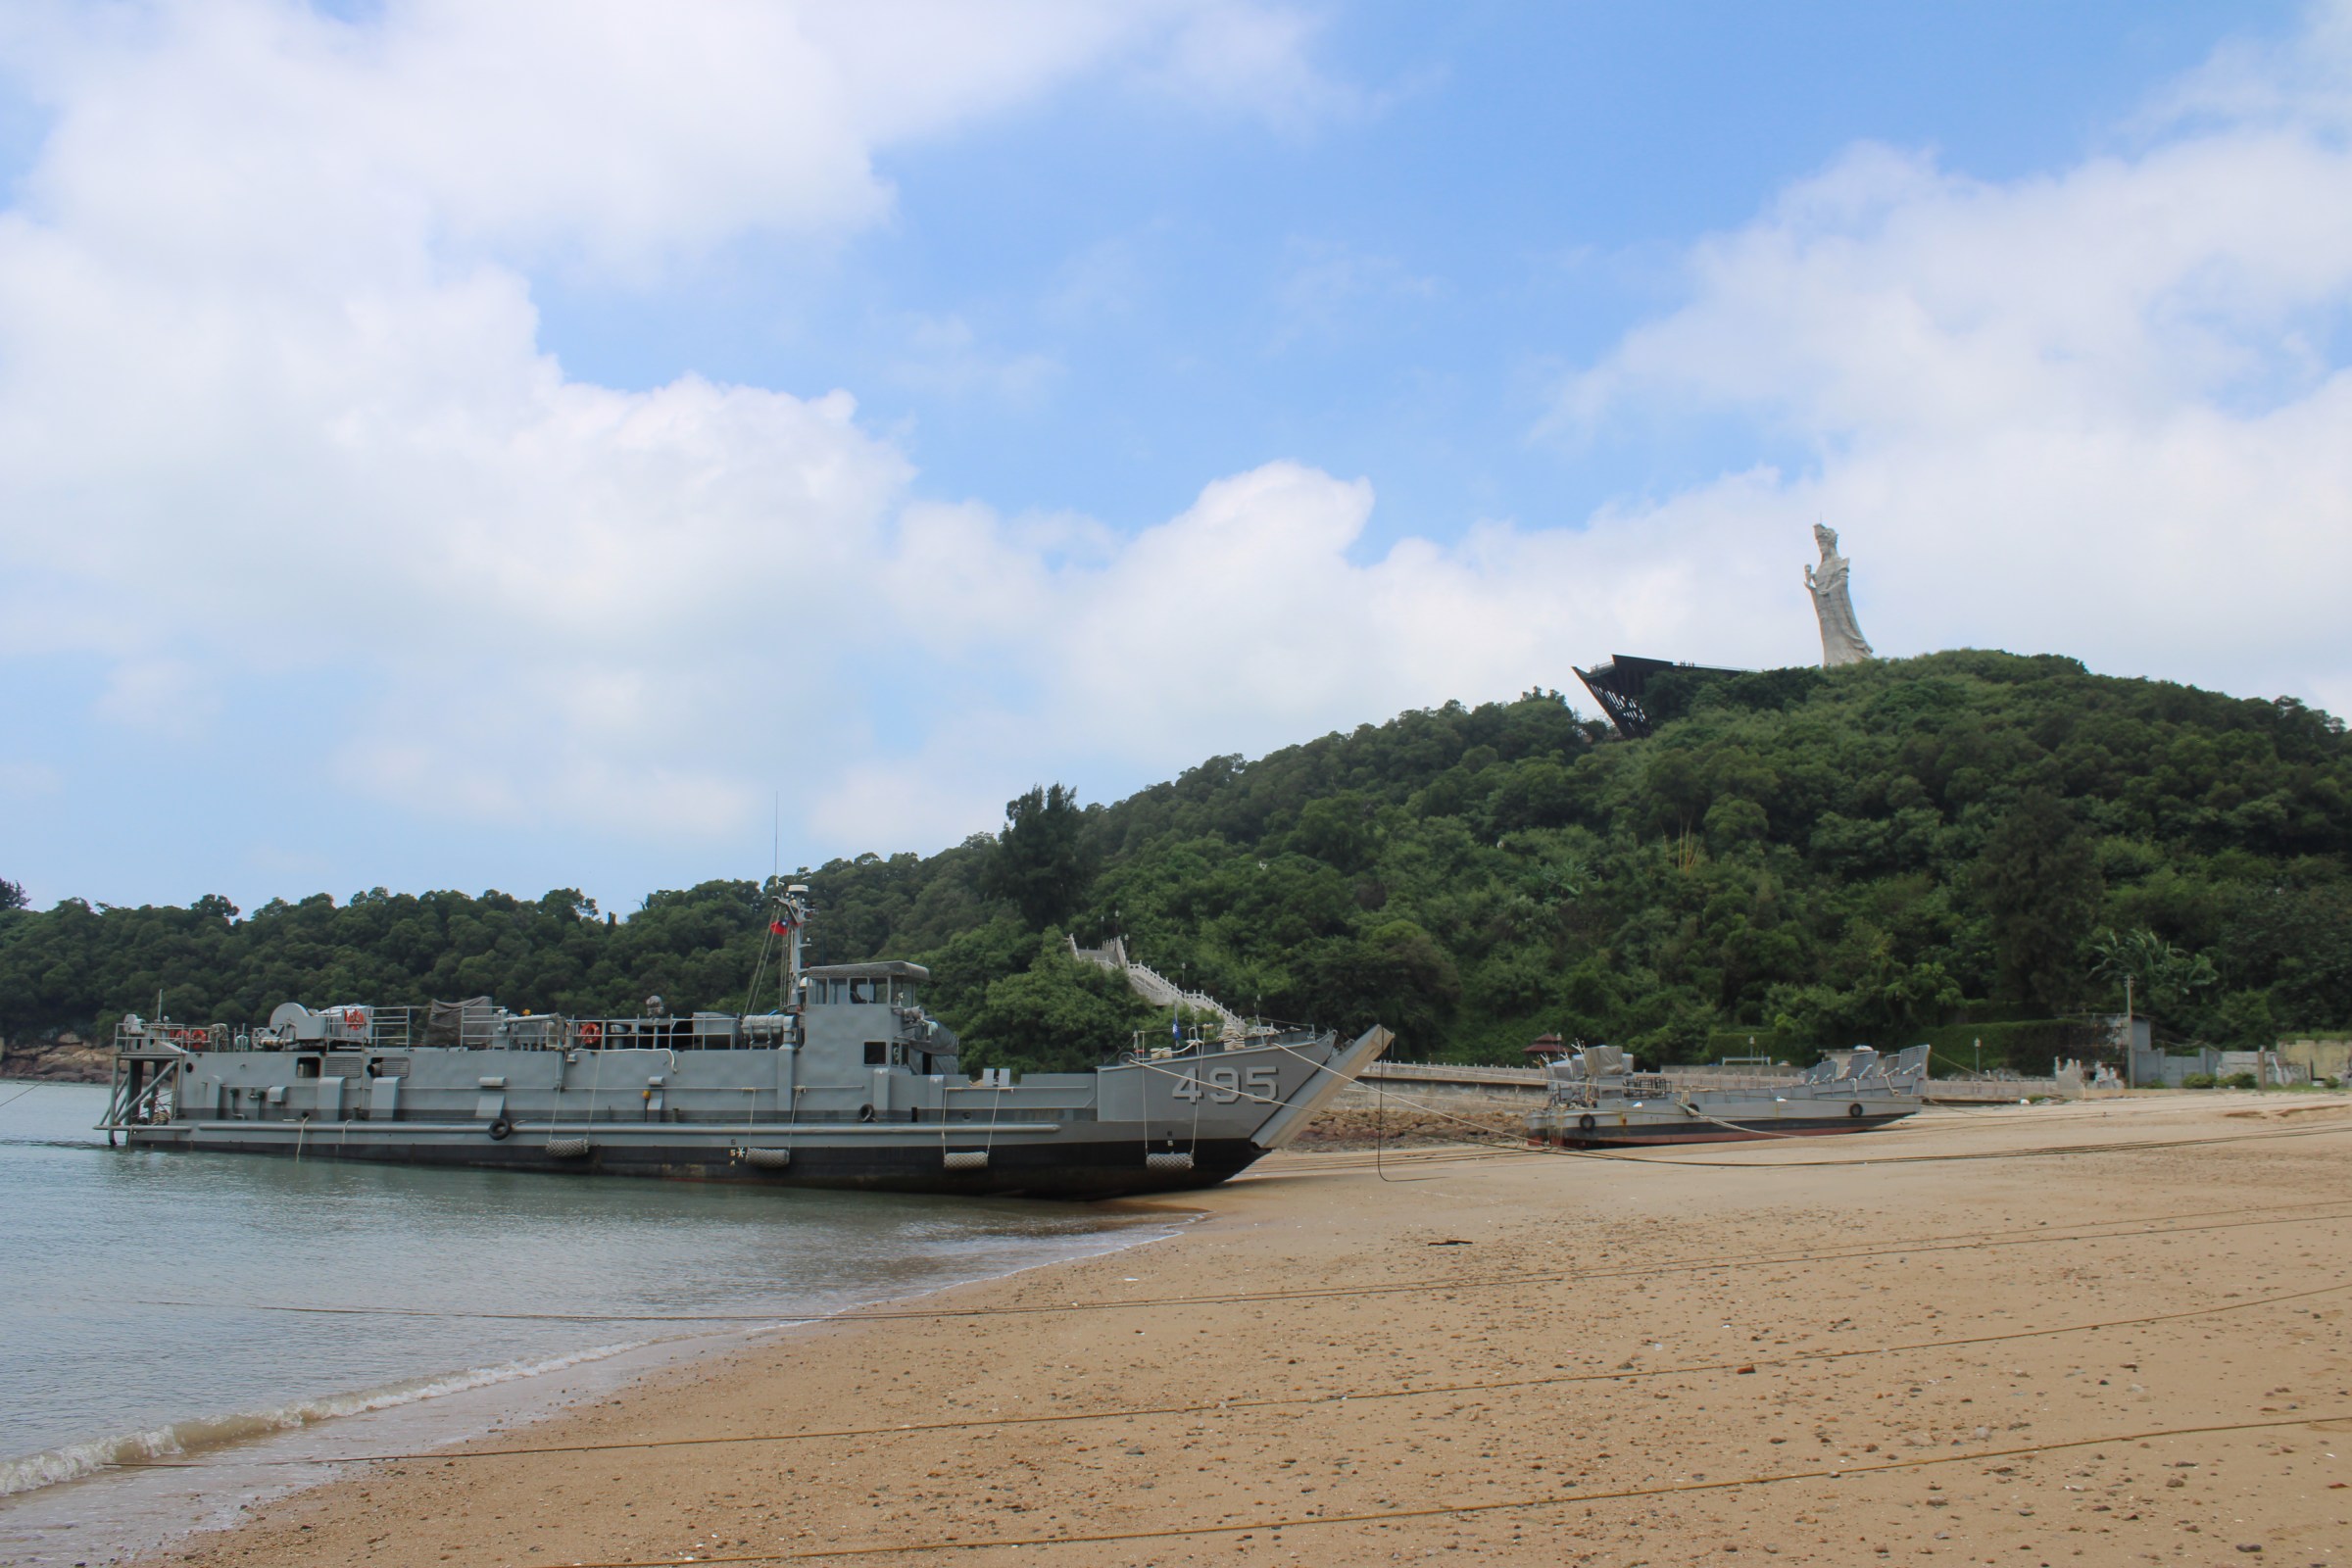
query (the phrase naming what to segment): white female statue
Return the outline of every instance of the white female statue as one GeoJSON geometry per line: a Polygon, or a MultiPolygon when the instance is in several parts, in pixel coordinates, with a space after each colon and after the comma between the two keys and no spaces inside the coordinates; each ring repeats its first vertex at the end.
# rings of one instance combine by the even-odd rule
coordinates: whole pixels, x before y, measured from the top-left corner
{"type": "Polygon", "coordinates": [[[1875,657],[1871,646],[1859,629],[1848,592],[1849,560],[1838,554],[1838,533],[1818,523],[1813,529],[1822,558],[1818,568],[1808,564],[1804,575],[1815,605],[1823,645],[1823,666],[1832,667],[1861,662],[1875,657]]]}

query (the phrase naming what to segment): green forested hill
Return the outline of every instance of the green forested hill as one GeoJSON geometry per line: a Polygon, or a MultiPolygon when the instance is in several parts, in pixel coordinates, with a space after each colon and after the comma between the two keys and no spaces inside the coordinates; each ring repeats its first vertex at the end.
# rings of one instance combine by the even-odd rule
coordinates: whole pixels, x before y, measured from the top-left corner
{"type": "MultiPolygon", "coordinates": [[[[1411,1055],[1507,1058],[1545,1028],[1686,1059],[1753,1034],[1782,1052],[1866,1040],[1897,1046],[1939,1027],[2001,1038],[2002,1021],[2117,1004],[2125,972],[2169,1037],[2233,1044],[2352,1023],[2352,749],[2340,722],[2289,701],[2246,701],[2151,681],[2093,676],[2070,660],[1962,652],[1823,671],[1798,668],[1705,681],[1677,674],[1653,692],[1657,736],[1621,743],[1545,691],[1506,704],[1420,711],[1245,761],[1222,757],[1112,806],[1081,807],[1056,788],[1014,802],[1004,831],[928,858],[864,856],[812,872],[824,956],[916,956],[935,967],[938,1004],[988,1059],[1068,1062],[1139,1019],[1117,990],[1056,956],[1062,930],[1091,943],[1119,930],[1139,957],[1250,1010],[1350,1027],[1379,1017],[1411,1055]]],[[[576,894],[318,897],[238,917],[228,906],[0,912],[0,1032],[89,1026],[165,989],[175,1016],[253,1019],[281,999],[408,1001],[488,992],[518,1007],[574,1009],[627,1006],[652,991],[684,1007],[738,1002],[761,927],[759,887],[746,881],[655,895],[624,920],[602,915],[576,894]]]]}

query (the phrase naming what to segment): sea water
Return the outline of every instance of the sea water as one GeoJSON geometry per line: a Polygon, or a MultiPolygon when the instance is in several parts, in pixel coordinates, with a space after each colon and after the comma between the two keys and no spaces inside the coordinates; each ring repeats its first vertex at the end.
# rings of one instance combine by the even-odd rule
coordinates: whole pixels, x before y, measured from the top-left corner
{"type": "Polygon", "coordinates": [[[106,1102],[97,1086],[0,1084],[0,1563],[98,1561],[228,1520],[254,1497],[320,1478],[333,1455],[404,1449],[461,1438],[784,1323],[1093,1252],[1164,1234],[1165,1224],[1074,1205],[764,1190],[750,1186],[458,1170],[111,1149],[92,1128],[106,1102]],[[158,1458],[195,1467],[137,1468],[158,1458]]]}

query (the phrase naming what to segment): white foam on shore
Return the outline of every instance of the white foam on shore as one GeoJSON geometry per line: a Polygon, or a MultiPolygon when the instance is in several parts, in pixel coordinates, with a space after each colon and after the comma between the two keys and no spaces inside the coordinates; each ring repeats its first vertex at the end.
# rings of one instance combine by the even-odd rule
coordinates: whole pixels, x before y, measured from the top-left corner
{"type": "Polygon", "coordinates": [[[0,1561],[35,1564],[116,1561],[155,1551],[191,1535],[235,1528],[250,1506],[322,1483],[358,1458],[317,1427],[346,1416],[368,1417],[356,1425],[398,1447],[423,1449],[465,1440],[515,1418],[541,1420],[582,1396],[609,1394],[682,1359],[721,1355],[771,1337],[864,1311],[904,1308],[956,1288],[1047,1270],[1171,1239],[1205,1215],[1164,1212],[1121,1217],[1028,1262],[933,1280],[911,1291],[709,1330],[670,1335],[391,1384],[232,1416],[179,1422],[150,1431],[77,1443],[0,1464],[0,1561]],[[100,1488],[107,1503],[96,1517],[81,1487],[100,1488]],[[177,1465],[209,1449],[218,1451],[199,1462],[177,1465]]]}
{"type": "Polygon", "coordinates": [[[652,1342],[640,1341],[602,1346],[554,1356],[434,1375],[251,1411],[181,1420],[140,1432],[83,1441],[0,1462],[0,1498],[88,1477],[102,1470],[159,1460],[179,1458],[341,1417],[382,1410],[503,1383],[534,1377],[617,1355],[652,1342]]]}

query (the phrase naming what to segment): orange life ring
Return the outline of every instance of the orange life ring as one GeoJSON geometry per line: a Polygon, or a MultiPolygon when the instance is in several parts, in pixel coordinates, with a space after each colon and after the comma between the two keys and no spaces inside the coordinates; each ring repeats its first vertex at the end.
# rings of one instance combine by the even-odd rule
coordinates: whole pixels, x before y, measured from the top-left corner
{"type": "Polygon", "coordinates": [[[602,1031],[600,1024],[592,1021],[579,1024],[576,1030],[576,1037],[583,1046],[596,1046],[601,1039],[602,1031]]]}

